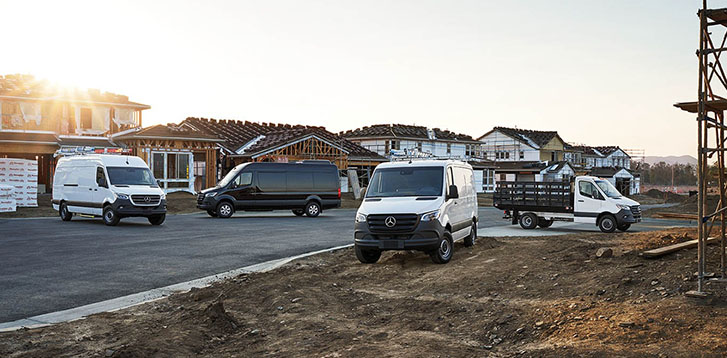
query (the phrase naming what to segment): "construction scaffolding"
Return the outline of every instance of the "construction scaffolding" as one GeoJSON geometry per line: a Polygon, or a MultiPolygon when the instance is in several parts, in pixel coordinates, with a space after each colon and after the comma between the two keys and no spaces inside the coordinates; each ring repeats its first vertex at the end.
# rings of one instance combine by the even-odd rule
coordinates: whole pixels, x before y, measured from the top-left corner
{"type": "MultiPolygon", "coordinates": [[[[676,103],[676,107],[697,115],[698,165],[698,237],[697,269],[698,281],[697,290],[686,294],[693,297],[706,297],[705,286],[706,282],[727,282],[725,275],[725,211],[727,207],[725,180],[725,133],[724,112],[727,108],[727,75],[721,63],[721,56],[727,49],[727,9],[708,9],[707,0],[703,0],[702,8],[698,13],[700,25],[698,58],[699,62],[698,89],[698,100],[694,102],[676,103]],[[713,233],[716,225],[719,231],[715,235],[719,243],[719,276],[708,271],[707,248],[708,239],[713,233]],[[710,193],[718,195],[717,204],[708,205],[707,198],[710,193]],[[709,171],[709,161],[713,161],[716,171],[709,171]]],[[[711,256],[710,264],[716,257],[711,256]]]]}

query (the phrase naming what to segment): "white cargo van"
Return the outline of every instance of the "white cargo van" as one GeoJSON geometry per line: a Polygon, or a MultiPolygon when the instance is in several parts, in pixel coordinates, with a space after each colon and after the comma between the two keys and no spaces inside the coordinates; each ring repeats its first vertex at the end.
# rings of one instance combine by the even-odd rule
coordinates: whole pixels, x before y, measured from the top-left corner
{"type": "Polygon", "coordinates": [[[366,192],[365,197],[356,215],[354,236],[356,257],[363,263],[374,263],[379,260],[382,250],[417,250],[427,252],[435,263],[447,263],[451,260],[454,240],[464,239],[465,246],[473,246],[477,235],[478,208],[472,167],[462,161],[420,160],[416,161],[382,163],[375,169],[366,192]]]}
{"type": "Polygon", "coordinates": [[[76,155],[58,159],[53,182],[52,203],[54,210],[58,210],[62,221],[69,221],[74,214],[102,217],[105,224],[112,226],[117,224],[122,217],[147,217],[151,224],[158,225],[164,223],[166,211],[166,198],[146,163],[140,157],[121,155],[76,155]]]}

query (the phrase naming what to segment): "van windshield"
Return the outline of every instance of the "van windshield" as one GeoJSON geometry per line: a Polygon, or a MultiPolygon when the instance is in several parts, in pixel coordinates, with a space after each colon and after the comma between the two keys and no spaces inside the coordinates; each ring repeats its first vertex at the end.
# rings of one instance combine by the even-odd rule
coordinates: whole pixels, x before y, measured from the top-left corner
{"type": "Polygon", "coordinates": [[[229,171],[225,177],[218,182],[217,186],[222,187],[224,187],[228,185],[237,175],[248,163],[244,163],[246,164],[241,164],[235,167],[231,170],[229,171]]]}
{"type": "Polygon", "coordinates": [[[110,183],[113,185],[135,185],[156,186],[157,184],[153,175],[148,168],[130,167],[107,167],[106,169],[108,173],[110,183]]]}
{"type": "Polygon", "coordinates": [[[431,196],[439,196],[442,194],[443,182],[443,167],[407,167],[405,168],[395,168],[377,169],[374,174],[366,193],[366,197],[372,198],[379,197],[431,196]]]}
{"type": "Polygon", "coordinates": [[[613,198],[619,198],[622,196],[620,192],[609,182],[605,180],[595,180],[595,181],[597,185],[608,197],[613,198]]]}

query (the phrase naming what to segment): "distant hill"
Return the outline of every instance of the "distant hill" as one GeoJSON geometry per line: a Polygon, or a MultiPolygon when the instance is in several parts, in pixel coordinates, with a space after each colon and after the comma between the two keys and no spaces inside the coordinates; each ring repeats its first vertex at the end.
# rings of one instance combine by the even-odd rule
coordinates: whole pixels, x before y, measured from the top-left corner
{"type": "Polygon", "coordinates": [[[692,156],[688,155],[683,155],[681,156],[646,156],[644,160],[647,163],[651,165],[661,162],[664,162],[668,164],[673,164],[677,163],[682,164],[690,164],[696,166],[697,164],[697,159],[692,156]]]}

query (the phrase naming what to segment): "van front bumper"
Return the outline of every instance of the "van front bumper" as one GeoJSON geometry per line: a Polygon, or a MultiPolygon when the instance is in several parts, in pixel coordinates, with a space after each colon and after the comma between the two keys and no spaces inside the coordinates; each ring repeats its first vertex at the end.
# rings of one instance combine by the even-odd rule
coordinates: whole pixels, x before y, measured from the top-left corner
{"type": "Polygon", "coordinates": [[[420,221],[412,231],[406,232],[372,232],[367,222],[359,223],[355,223],[354,236],[355,245],[368,248],[374,248],[382,250],[413,250],[426,251],[438,249],[440,240],[444,236],[445,229],[437,219],[433,221],[420,221]]]}
{"type": "MultiPolygon", "coordinates": [[[[216,210],[217,203],[214,198],[215,197],[208,197],[204,196],[201,201],[198,197],[196,208],[203,210],[216,210]]],[[[205,195],[203,194],[198,194],[201,195],[205,195]]]]}
{"type": "Polygon", "coordinates": [[[635,216],[633,212],[630,210],[625,209],[621,209],[615,216],[616,216],[617,224],[620,226],[624,224],[630,224],[637,223],[641,222],[641,218],[640,211],[638,216],[635,216]]]}
{"type": "Polygon", "coordinates": [[[166,200],[162,199],[159,205],[155,206],[134,206],[129,199],[118,199],[111,205],[115,212],[120,217],[146,217],[164,214],[166,214],[166,200]]]}

